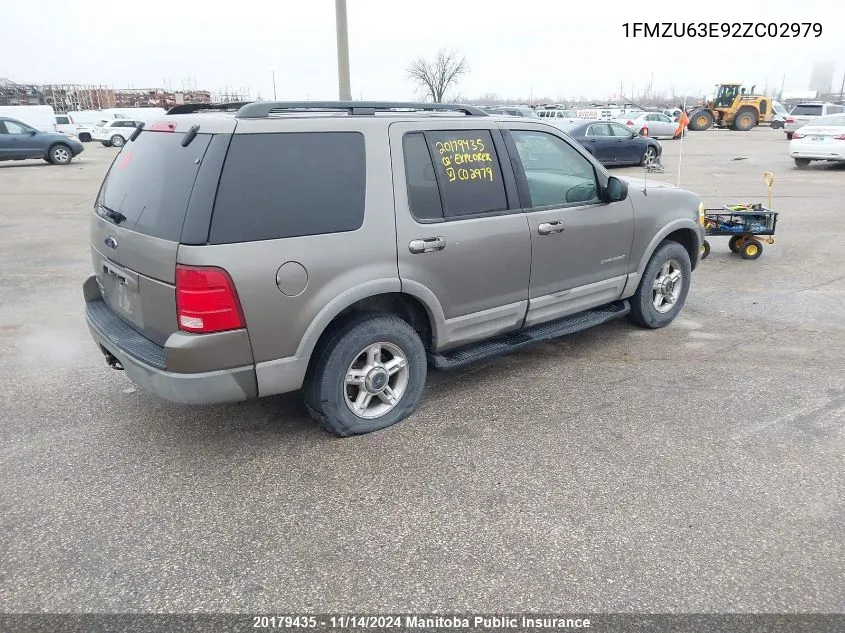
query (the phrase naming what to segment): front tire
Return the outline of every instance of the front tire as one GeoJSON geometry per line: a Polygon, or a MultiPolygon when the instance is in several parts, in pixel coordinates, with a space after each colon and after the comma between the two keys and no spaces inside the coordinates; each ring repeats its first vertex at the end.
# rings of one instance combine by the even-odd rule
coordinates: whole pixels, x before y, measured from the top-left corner
{"type": "Polygon", "coordinates": [[[50,148],[48,154],[49,162],[58,165],[64,165],[68,164],[72,161],[73,155],[71,149],[67,145],[61,144],[56,144],[50,148]]]}
{"type": "Polygon", "coordinates": [[[636,293],[630,300],[631,310],[628,316],[631,321],[641,327],[655,329],[664,327],[673,321],[684,305],[689,290],[691,278],[691,264],[689,254],[683,246],[677,242],[667,241],[660,245],[647,265],[636,293]]]}
{"type": "Polygon", "coordinates": [[[110,145],[114,147],[121,147],[125,144],[125,140],[122,136],[115,134],[110,139],[110,145]]]}
{"type": "Polygon", "coordinates": [[[738,111],[735,117],[733,126],[735,130],[742,131],[748,131],[756,126],[758,120],[756,111],[754,109],[747,107],[748,108],[743,108],[738,111]]]}
{"type": "Polygon", "coordinates": [[[392,426],[409,416],[416,408],[422,396],[427,373],[426,351],[418,334],[407,322],[393,315],[370,315],[353,318],[331,333],[315,353],[303,386],[303,396],[310,415],[325,430],[339,437],[345,437],[373,432],[392,426]]]}
{"type": "Polygon", "coordinates": [[[712,112],[706,109],[694,110],[689,116],[688,128],[694,131],[703,131],[711,128],[714,124],[714,118],[712,112]]]}

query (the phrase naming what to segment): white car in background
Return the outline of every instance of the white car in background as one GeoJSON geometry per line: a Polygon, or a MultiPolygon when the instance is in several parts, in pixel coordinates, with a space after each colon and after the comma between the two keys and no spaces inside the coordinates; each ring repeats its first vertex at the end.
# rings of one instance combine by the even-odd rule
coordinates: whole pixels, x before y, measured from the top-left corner
{"type": "Polygon", "coordinates": [[[845,162],[845,113],[819,117],[793,133],[789,148],[789,154],[794,160],[797,167],[802,169],[807,167],[811,161],[824,161],[845,162]]]}
{"type": "Polygon", "coordinates": [[[93,129],[92,136],[92,140],[99,141],[105,146],[122,147],[132,135],[138,127],[142,126],[143,122],[137,120],[125,119],[112,119],[114,120],[103,121],[93,129]]]}

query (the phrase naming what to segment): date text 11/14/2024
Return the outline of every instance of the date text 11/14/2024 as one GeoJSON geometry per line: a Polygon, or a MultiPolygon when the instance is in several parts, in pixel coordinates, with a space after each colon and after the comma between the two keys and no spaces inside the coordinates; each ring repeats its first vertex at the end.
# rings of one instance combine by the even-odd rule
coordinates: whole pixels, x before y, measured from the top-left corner
{"type": "Polygon", "coordinates": [[[776,38],[796,38],[821,37],[823,30],[821,23],[805,22],[675,22],[635,22],[622,24],[625,38],[776,38]]]}
{"type": "Polygon", "coordinates": [[[481,139],[455,139],[446,141],[439,141],[434,145],[441,157],[441,162],[450,182],[473,180],[486,180],[492,182],[494,178],[493,166],[484,166],[485,163],[493,164],[493,159],[481,139]]]}

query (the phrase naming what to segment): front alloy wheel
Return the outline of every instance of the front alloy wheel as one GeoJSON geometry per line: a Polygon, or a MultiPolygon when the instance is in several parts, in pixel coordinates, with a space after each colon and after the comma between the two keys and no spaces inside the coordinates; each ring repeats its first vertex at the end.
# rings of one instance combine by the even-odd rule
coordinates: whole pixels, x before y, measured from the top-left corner
{"type": "Polygon", "coordinates": [[[630,308],[629,319],[639,326],[654,329],[663,327],[671,323],[683,307],[689,290],[691,278],[691,263],[689,254],[684,246],[675,241],[665,241],[655,251],[644,271],[637,291],[630,299],[630,308]]]}
{"type": "Polygon", "coordinates": [[[664,314],[670,311],[678,300],[684,285],[683,272],[681,264],[677,259],[671,259],[663,264],[652,286],[653,292],[653,303],[655,310],[659,313],[664,314]]]}

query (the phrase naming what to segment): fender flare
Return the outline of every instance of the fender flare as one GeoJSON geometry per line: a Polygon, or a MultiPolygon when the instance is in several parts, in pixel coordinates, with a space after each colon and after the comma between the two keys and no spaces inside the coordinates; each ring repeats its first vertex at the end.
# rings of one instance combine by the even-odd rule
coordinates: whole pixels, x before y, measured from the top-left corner
{"type": "Polygon", "coordinates": [[[694,233],[696,242],[696,252],[700,249],[703,241],[702,234],[702,227],[692,219],[688,218],[683,218],[672,221],[661,228],[650,241],[638,263],[637,267],[634,273],[641,276],[647,265],[658,246],[669,234],[682,229],[688,230],[694,233]]]}
{"type": "Polygon", "coordinates": [[[297,358],[307,358],[313,353],[318,341],[329,325],[341,312],[359,301],[382,294],[406,294],[420,301],[427,313],[431,324],[433,342],[436,342],[438,335],[442,330],[445,319],[442,308],[434,293],[419,283],[408,281],[401,281],[397,278],[384,278],[363,283],[347,290],[333,299],[318,313],[304,333],[295,354],[297,358]]]}

